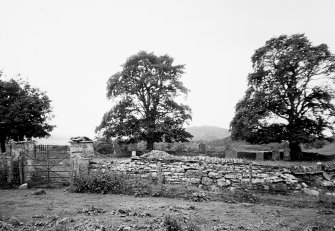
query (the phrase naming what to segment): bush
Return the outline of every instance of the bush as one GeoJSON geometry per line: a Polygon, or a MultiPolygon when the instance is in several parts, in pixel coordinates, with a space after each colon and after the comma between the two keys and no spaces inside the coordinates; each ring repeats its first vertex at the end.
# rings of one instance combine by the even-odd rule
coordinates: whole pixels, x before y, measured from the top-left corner
{"type": "Polygon", "coordinates": [[[8,174],[6,169],[4,168],[0,168],[0,188],[3,188],[7,186],[8,182],[7,183],[7,178],[8,174]]]}
{"type": "Polygon", "coordinates": [[[114,152],[114,149],[113,144],[105,143],[101,143],[95,142],[94,145],[94,151],[95,151],[101,154],[105,155],[110,154],[114,152]]]}
{"type": "MultiPolygon", "coordinates": [[[[8,168],[4,165],[8,163],[1,163],[0,164],[0,188],[12,188],[16,185],[18,185],[20,184],[19,165],[19,161],[13,161],[12,164],[12,178],[10,182],[8,182],[8,173],[9,175],[8,168]]],[[[1,158],[0,161],[1,162],[1,158]]]]}
{"type": "Polygon", "coordinates": [[[225,189],[217,193],[206,191],[194,186],[178,184],[173,185],[167,184],[159,185],[156,179],[148,177],[149,178],[143,178],[136,176],[111,172],[107,172],[103,173],[99,172],[95,172],[90,174],[88,178],[75,178],[71,191],[79,193],[93,193],[133,195],[139,197],[147,196],[171,198],[181,198],[192,201],[198,202],[216,199],[228,202],[243,202],[254,203],[258,201],[258,199],[251,191],[244,189],[237,189],[233,191],[225,189]]]}
{"type": "Polygon", "coordinates": [[[183,220],[180,216],[178,217],[174,215],[169,215],[171,214],[164,216],[164,220],[163,224],[164,230],[169,231],[200,231],[200,228],[193,223],[191,222],[187,223],[183,221],[183,220]]]}
{"type": "Polygon", "coordinates": [[[86,178],[82,177],[75,178],[73,183],[72,190],[75,192],[84,193],[82,192],[100,193],[107,194],[105,193],[122,194],[126,194],[125,192],[127,187],[125,183],[126,181],[125,177],[121,174],[106,174],[96,173],[90,175],[86,178]]]}
{"type": "Polygon", "coordinates": [[[98,172],[94,173],[90,173],[89,177],[75,178],[71,190],[74,192],[82,193],[84,192],[97,193],[101,193],[105,194],[109,193],[114,194],[120,194],[140,196],[150,196],[154,190],[152,188],[155,184],[155,180],[151,178],[141,178],[136,176],[132,176],[124,174],[110,172],[108,173],[103,173],[98,172]]]}
{"type": "Polygon", "coordinates": [[[318,198],[318,203],[322,205],[322,207],[327,208],[333,208],[334,210],[335,206],[335,196],[331,195],[327,195],[326,193],[322,192],[318,198]]]}
{"type": "Polygon", "coordinates": [[[167,184],[159,185],[156,179],[148,177],[149,178],[142,178],[138,176],[134,176],[130,175],[117,173],[113,172],[107,172],[103,173],[99,172],[94,172],[96,173],[92,173],[87,177],[75,178],[72,186],[71,191],[78,193],[92,193],[115,194],[134,195],[139,197],[148,196],[158,197],[175,198],[182,198],[194,201],[199,201],[208,200],[205,192],[199,188],[186,185],[171,185],[167,184]]]}
{"type": "Polygon", "coordinates": [[[8,169],[4,166],[5,165],[0,163],[0,188],[3,189],[8,189],[13,188],[19,184],[19,178],[18,169],[18,165],[13,165],[13,178],[10,183],[9,181],[8,183],[8,169]]]}
{"type": "Polygon", "coordinates": [[[163,226],[164,226],[166,231],[181,231],[183,230],[182,226],[181,222],[182,223],[181,219],[175,216],[170,215],[166,215],[164,218],[164,221],[163,226]]]}

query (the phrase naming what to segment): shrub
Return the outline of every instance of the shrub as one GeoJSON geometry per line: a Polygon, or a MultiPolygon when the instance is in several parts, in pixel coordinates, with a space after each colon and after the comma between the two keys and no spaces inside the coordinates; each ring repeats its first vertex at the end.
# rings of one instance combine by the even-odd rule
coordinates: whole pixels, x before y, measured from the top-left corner
{"type": "Polygon", "coordinates": [[[0,188],[2,188],[6,186],[7,186],[8,182],[7,181],[8,172],[7,172],[6,168],[0,168],[0,188]]]}
{"type": "Polygon", "coordinates": [[[103,173],[99,172],[95,172],[86,177],[75,178],[72,186],[71,191],[79,193],[101,193],[106,194],[108,193],[115,194],[134,195],[139,197],[148,196],[160,197],[173,198],[183,198],[188,200],[197,201],[202,201],[208,199],[205,192],[197,187],[185,185],[173,185],[165,184],[161,185],[157,184],[157,180],[151,177],[143,178],[136,176],[112,172],[107,172],[103,173]]]}
{"type": "Polygon", "coordinates": [[[328,195],[324,192],[322,192],[318,198],[318,203],[322,205],[323,207],[328,208],[335,208],[335,196],[331,195],[328,195]]]}
{"type": "Polygon", "coordinates": [[[125,180],[123,179],[123,175],[119,174],[107,174],[95,173],[90,175],[88,176],[90,177],[78,177],[74,179],[73,186],[72,190],[75,192],[79,192],[80,193],[85,192],[98,193],[102,193],[106,194],[107,193],[120,194],[124,193],[125,189],[125,183],[124,185],[125,180]]]}
{"type": "Polygon", "coordinates": [[[181,222],[182,223],[181,219],[178,217],[170,215],[166,215],[164,218],[164,222],[163,225],[166,231],[181,231],[183,230],[182,226],[181,222]]]}
{"type": "Polygon", "coordinates": [[[5,163],[5,160],[1,159],[0,160],[0,188],[12,188],[16,185],[20,184],[19,167],[19,162],[17,161],[13,161],[12,164],[12,178],[10,182],[8,182],[8,173],[9,175],[7,163],[5,163]]]}
{"type": "Polygon", "coordinates": [[[114,172],[105,173],[95,172],[97,173],[92,173],[87,177],[82,177],[76,178],[75,177],[71,191],[82,193],[83,192],[97,193],[101,193],[106,194],[106,193],[131,195],[142,196],[150,195],[152,191],[151,187],[154,182],[154,179],[146,179],[138,177],[126,175],[127,174],[113,173],[114,172]]]}
{"type": "Polygon", "coordinates": [[[95,142],[94,145],[94,151],[95,151],[101,154],[105,155],[110,154],[114,152],[114,149],[113,144],[97,142],[95,142]]]}
{"type": "Polygon", "coordinates": [[[187,222],[189,223],[184,222],[182,218],[179,215],[178,217],[174,215],[168,214],[169,215],[165,215],[163,224],[164,230],[169,231],[200,231],[200,228],[197,226],[192,222],[187,222]]]}

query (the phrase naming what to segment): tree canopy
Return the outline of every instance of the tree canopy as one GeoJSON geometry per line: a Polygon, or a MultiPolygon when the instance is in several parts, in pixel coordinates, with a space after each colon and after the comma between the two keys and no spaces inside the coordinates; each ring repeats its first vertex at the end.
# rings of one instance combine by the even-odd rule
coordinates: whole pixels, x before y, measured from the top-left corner
{"type": "Polygon", "coordinates": [[[49,121],[52,116],[51,105],[50,106],[51,101],[45,93],[36,88],[31,87],[29,83],[12,79],[8,81],[1,80],[2,73],[0,73],[0,133],[1,151],[5,152],[5,142],[11,139],[17,141],[21,141],[25,138],[30,139],[34,137],[39,138],[46,137],[53,130],[54,126],[49,124],[49,121]]]}
{"type": "Polygon", "coordinates": [[[141,141],[147,141],[147,150],[152,150],[155,142],[184,142],[193,136],[182,127],[192,119],[190,107],[181,103],[178,103],[176,99],[180,96],[187,96],[188,90],[180,80],[184,69],[184,65],[173,65],[173,58],[167,55],[160,56],[142,51],[134,55],[127,59],[126,63],[122,65],[122,71],[115,74],[110,77],[107,84],[107,97],[113,100],[114,104],[111,110],[104,115],[101,124],[96,128],[96,132],[101,131],[103,136],[110,138],[114,138],[121,142],[130,143],[135,143],[141,141]]]}
{"type": "Polygon", "coordinates": [[[302,34],[295,34],[290,36],[284,35],[268,40],[264,46],[256,50],[252,57],[253,71],[248,77],[248,88],[243,99],[237,102],[235,115],[230,125],[232,138],[236,140],[245,140],[252,143],[263,143],[288,141],[291,149],[291,159],[299,159],[301,153],[300,144],[318,139],[323,139],[327,138],[326,130],[332,131],[335,113],[335,109],[332,101],[334,98],[334,92],[331,86],[334,80],[335,74],[335,57],[329,50],[326,44],[315,46],[302,34]]]}

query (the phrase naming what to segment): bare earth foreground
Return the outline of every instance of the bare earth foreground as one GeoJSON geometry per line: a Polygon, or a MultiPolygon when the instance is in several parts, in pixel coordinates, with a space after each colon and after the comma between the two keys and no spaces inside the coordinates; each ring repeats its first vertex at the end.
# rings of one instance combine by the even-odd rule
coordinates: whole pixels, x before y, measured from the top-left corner
{"type": "MultiPolygon", "coordinates": [[[[165,215],[171,214],[187,221],[192,222],[202,230],[335,230],[335,208],[325,208],[318,206],[289,206],[275,205],[254,204],[242,203],[231,203],[207,201],[203,202],[195,202],[178,199],[172,199],[152,197],[145,198],[119,195],[85,194],[72,193],[62,189],[46,189],[46,194],[38,195],[33,195],[33,190],[0,190],[0,230],[162,230],[165,215]]],[[[306,196],[301,195],[300,199],[306,196]]]]}

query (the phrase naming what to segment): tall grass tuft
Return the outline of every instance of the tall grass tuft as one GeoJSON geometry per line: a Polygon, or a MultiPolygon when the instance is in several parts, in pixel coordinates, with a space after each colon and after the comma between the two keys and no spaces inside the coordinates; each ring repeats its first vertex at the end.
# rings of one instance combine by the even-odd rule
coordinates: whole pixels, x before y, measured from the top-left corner
{"type": "Polygon", "coordinates": [[[200,228],[192,222],[184,222],[181,218],[174,215],[168,214],[169,215],[165,215],[163,225],[164,230],[167,231],[200,231],[200,228]]]}

